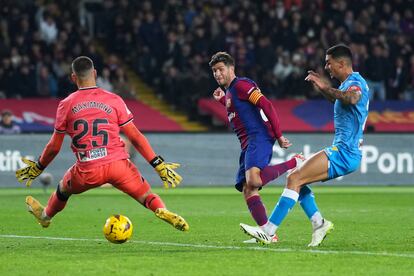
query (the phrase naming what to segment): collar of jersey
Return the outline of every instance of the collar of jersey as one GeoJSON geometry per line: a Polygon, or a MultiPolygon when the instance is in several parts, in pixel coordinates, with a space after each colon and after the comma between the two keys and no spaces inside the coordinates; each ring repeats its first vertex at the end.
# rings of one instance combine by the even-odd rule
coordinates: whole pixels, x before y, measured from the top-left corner
{"type": "Polygon", "coordinates": [[[227,89],[228,90],[232,89],[231,88],[235,83],[238,79],[238,77],[235,77],[232,81],[227,89]]]}
{"type": "Polygon", "coordinates": [[[78,89],[78,90],[82,90],[95,89],[99,87],[96,86],[93,86],[89,87],[83,87],[78,89]]]}

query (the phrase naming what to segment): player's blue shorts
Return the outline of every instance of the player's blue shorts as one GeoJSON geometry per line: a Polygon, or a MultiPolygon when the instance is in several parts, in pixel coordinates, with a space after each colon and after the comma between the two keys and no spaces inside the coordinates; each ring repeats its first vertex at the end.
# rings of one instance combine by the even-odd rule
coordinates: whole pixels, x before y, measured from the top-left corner
{"type": "Polygon", "coordinates": [[[329,161],[328,170],[328,179],[332,179],[351,173],[356,170],[359,166],[361,161],[361,155],[352,153],[346,150],[342,150],[337,146],[331,146],[324,149],[325,154],[326,154],[329,161]]]}
{"type": "Polygon", "coordinates": [[[246,181],[246,177],[245,175],[246,171],[253,167],[257,167],[261,169],[265,167],[270,163],[272,155],[273,147],[274,142],[270,140],[262,140],[258,141],[253,141],[249,143],[246,149],[241,152],[239,160],[239,169],[236,178],[236,183],[235,187],[238,191],[243,192],[243,186],[246,181]]]}

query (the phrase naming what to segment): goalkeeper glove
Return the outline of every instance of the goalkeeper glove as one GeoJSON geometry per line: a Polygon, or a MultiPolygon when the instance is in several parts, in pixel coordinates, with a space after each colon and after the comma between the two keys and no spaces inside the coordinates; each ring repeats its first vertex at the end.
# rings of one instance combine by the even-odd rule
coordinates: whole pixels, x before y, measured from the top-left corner
{"type": "Polygon", "coordinates": [[[36,162],[22,157],[22,159],[21,159],[24,163],[28,165],[27,167],[19,169],[16,172],[16,176],[17,180],[21,183],[25,180],[27,180],[26,185],[29,188],[33,180],[37,177],[43,172],[44,168],[39,162],[36,162]]]}
{"type": "Polygon", "coordinates": [[[164,187],[168,189],[170,185],[173,189],[174,188],[182,181],[182,177],[177,173],[173,170],[180,166],[180,164],[176,163],[168,163],[164,162],[164,159],[160,156],[156,157],[149,162],[159,175],[162,181],[163,181],[164,187]]]}

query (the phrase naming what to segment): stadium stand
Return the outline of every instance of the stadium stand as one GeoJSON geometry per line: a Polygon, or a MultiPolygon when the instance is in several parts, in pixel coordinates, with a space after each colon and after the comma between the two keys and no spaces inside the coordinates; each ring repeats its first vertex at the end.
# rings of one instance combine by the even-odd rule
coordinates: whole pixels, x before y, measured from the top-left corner
{"type": "Polygon", "coordinates": [[[136,123],[143,131],[182,131],[192,129],[201,129],[196,125],[188,122],[187,118],[176,116],[172,119],[162,111],[155,110],[144,101],[136,102],[138,92],[136,88],[141,87],[129,79],[131,75],[116,55],[108,53],[101,49],[89,28],[86,17],[81,17],[80,4],[84,1],[60,1],[56,3],[25,1],[8,2],[0,7],[0,108],[10,108],[14,114],[14,121],[21,126],[23,132],[45,132],[53,130],[53,122],[57,100],[52,100],[65,97],[77,88],[69,80],[71,60],[75,57],[81,55],[87,55],[93,59],[99,75],[96,83],[101,87],[115,92],[128,101],[137,118],[136,123]],[[33,98],[42,98],[42,100],[33,100],[33,98]],[[18,99],[20,100],[1,100],[2,99],[18,99]]]}
{"type": "Polygon", "coordinates": [[[221,50],[226,50],[236,58],[238,73],[259,81],[262,89],[276,98],[313,98],[318,97],[307,84],[302,81],[308,69],[313,68],[323,72],[324,50],[333,44],[343,42],[351,46],[355,54],[356,68],[369,79],[374,90],[376,99],[412,99],[413,92],[414,54],[413,50],[414,20],[413,12],[410,8],[414,4],[413,0],[403,1],[340,0],[330,1],[274,1],[229,1],[223,0],[207,1],[123,1],[119,4],[111,0],[104,0],[101,11],[95,11],[97,31],[107,42],[112,51],[123,54],[137,72],[149,83],[157,87],[159,93],[165,96],[174,105],[188,107],[194,100],[209,94],[208,88],[214,85],[207,63],[212,53],[221,50]]]}
{"type": "MultiPolygon", "coordinates": [[[[61,1],[51,4],[35,4],[31,1],[10,2],[1,8],[0,41],[0,90],[3,97],[61,97],[73,87],[67,78],[71,58],[81,53],[91,56],[96,62],[96,66],[102,74],[98,81],[100,85],[119,91],[124,98],[135,98],[141,91],[135,91],[119,58],[130,66],[147,85],[156,91],[156,97],[167,101],[171,106],[159,108],[186,112],[191,119],[200,119],[200,99],[209,97],[215,86],[208,64],[209,57],[216,51],[225,50],[235,57],[238,75],[249,77],[256,80],[265,94],[273,99],[291,99],[296,100],[317,99],[321,98],[304,79],[307,70],[314,69],[318,72],[323,72],[323,63],[326,49],[333,44],[343,42],[350,45],[354,53],[354,67],[368,79],[375,100],[383,101],[390,100],[412,101],[414,97],[414,29],[413,0],[402,1],[398,0],[379,1],[367,0],[322,0],[312,1],[292,0],[244,1],[212,0],[194,1],[175,0],[131,1],[98,0],[94,1],[61,1]],[[105,59],[96,51],[95,42],[101,43],[109,54],[105,59]]],[[[408,112],[398,108],[395,112],[408,112]]]]}

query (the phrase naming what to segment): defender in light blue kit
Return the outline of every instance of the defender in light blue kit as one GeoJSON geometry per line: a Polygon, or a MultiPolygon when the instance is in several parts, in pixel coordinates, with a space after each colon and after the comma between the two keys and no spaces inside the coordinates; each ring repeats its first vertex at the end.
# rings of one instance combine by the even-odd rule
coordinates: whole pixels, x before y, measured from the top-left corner
{"type": "Polygon", "coordinates": [[[313,225],[312,241],[308,246],[312,247],[319,246],[325,238],[333,229],[333,223],[323,218],[316,204],[313,193],[307,185],[319,181],[324,181],[348,174],[354,171],[359,167],[362,155],[360,150],[363,140],[363,132],[368,115],[369,99],[369,89],[365,80],[359,73],[352,71],[352,52],[346,45],[340,44],[327,49],[325,68],[332,77],[342,82],[338,89],[333,88],[323,80],[321,76],[313,71],[309,71],[305,80],[310,82],[330,101],[334,104],[334,115],[335,135],[332,146],[326,148],[314,154],[299,167],[295,169],[288,175],[286,186],[265,227],[261,229],[243,224],[241,225],[245,232],[260,242],[267,243],[276,232],[281,223],[298,200],[313,225]]]}
{"type": "Polygon", "coordinates": [[[346,80],[341,83],[338,89],[344,93],[350,93],[348,91],[359,94],[359,100],[354,104],[345,103],[338,99],[335,100],[334,109],[334,115],[335,135],[333,145],[324,149],[329,161],[328,178],[331,179],[348,174],[354,171],[359,167],[362,155],[360,148],[363,142],[363,132],[368,115],[369,101],[369,89],[365,80],[358,72],[353,72],[348,76],[346,80]]]}

